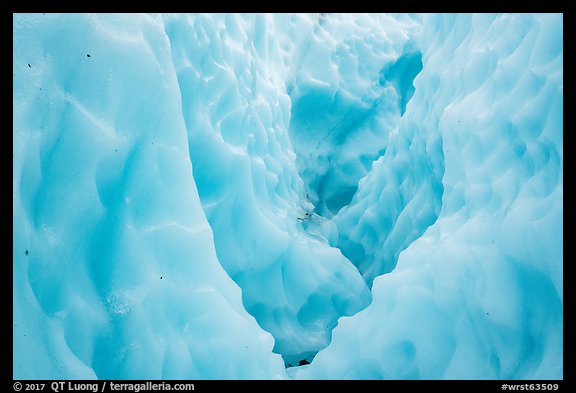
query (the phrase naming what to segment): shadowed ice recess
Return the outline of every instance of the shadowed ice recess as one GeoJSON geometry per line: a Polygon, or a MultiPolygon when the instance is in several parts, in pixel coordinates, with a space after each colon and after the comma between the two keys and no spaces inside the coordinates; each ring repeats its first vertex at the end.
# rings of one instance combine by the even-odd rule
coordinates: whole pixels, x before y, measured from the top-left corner
{"type": "Polygon", "coordinates": [[[563,377],[563,25],[562,14],[25,14],[13,15],[13,378],[18,379],[559,379],[563,377]]]}

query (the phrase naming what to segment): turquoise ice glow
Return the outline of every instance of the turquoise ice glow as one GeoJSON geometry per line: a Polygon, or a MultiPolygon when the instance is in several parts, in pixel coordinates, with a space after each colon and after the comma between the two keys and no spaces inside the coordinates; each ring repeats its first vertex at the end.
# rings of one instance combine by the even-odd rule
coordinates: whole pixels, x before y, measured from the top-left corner
{"type": "Polygon", "coordinates": [[[561,14],[219,14],[215,15],[15,14],[13,20],[13,359],[15,379],[560,379],[563,375],[563,19],[561,14]]]}

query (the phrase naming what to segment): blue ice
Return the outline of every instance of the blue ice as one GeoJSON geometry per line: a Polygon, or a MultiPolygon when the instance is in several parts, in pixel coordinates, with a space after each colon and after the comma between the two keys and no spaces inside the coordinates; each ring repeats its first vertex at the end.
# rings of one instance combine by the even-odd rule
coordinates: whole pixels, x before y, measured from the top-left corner
{"type": "Polygon", "coordinates": [[[13,379],[563,379],[563,16],[556,14],[13,14],[13,379]]]}

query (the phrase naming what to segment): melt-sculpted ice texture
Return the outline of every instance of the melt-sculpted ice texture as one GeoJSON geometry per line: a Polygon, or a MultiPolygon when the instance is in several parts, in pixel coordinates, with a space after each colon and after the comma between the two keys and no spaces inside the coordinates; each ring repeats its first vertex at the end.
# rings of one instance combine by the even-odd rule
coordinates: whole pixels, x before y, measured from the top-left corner
{"type": "Polygon", "coordinates": [[[192,172],[178,86],[162,21],[148,16],[18,15],[14,16],[14,244],[14,378],[54,379],[71,378],[137,379],[184,378],[273,378],[285,376],[283,359],[272,352],[274,341],[270,334],[262,330],[242,306],[240,290],[221,267],[215,253],[213,235],[201,207],[192,172]]]}
{"type": "MultiPolygon", "coordinates": [[[[354,317],[342,319],[334,331],[331,346],[318,354],[312,364],[297,375],[304,378],[451,379],[562,379],[562,280],[563,236],[562,129],[563,87],[562,15],[513,15],[429,15],[425,17],[419,43],[422,49],[424,68],[414,83],[416,91],[398,131],[412,135],[394,155],[399,156],[410,150],[409,179],[441,178],[444,189],[439,219],[398,257],[397,269],[374,280],[372,305],[354,317]],[[413,154],[430,155],[431,168],[419,164],[425,159],[414,158],[413,154]]],[[[407,226],[411,230],[431,216],[414,214],[434,201],[435,193],[419,185],[423,191],[411,190],[410,194],[429,193],[410,210],[410,201],[398,218],[416,221],[407,226]]],[[[394,179],[394,157],[378,178],[394,179]]],[[[369,181],[370,176],[378,176],[375,167],[366,180],[365,189],[382,188],[377,180],[369,181]]],[[[402,204],[386,199],[379,202],[388,205],[385,211],[402,204]]],[[[368,209],[379,205],[378,200],[362,201],[368,209]]],[[[370,223],[360,213],[358,225],[370,223]]]]}
{"type": "Polygon", "coordinates": [[[13,378],[61,378],[412,379],[562,379],[563,183],[563,20],[559,14],[403,15],[355,14],[81,15],[18,14],[14,16],[13,268],[13,378]]]}

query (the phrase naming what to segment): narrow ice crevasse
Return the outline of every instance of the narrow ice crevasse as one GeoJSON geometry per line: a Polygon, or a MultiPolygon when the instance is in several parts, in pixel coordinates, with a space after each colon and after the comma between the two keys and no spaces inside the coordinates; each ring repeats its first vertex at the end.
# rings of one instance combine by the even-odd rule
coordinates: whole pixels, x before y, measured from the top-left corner
{"type": "MultiPolygon", "coordinates": [[[[252,44],[255,35],[263,35],[262,28],[270,27],[271,18],[286,18],[282,15],[223,15],[209,22],[209,30],[204,23],[206,16],[196,15],[192,18],[165,17],[165,28],[171,44],[174,64],[178,78],[193,170],[201,201],[213,232],[218,259],[229,275],[241,287],[244,307],[275,339],[274,352],[281,354],[287,364],[298,364],[303,359],[310,361],[315,353],[329,344],[331,330],[340,316],[354,314],[371,302],[370,292],[358,272],[340,252],[318,236],[314,236],[302,230],[300,219],[310,204],[306,201],[304,187],[295,165],[295,156],[288,133],[291,99],[284,92],[280,65],[269,66],[270,59],[282,59],[282,55],[271,56],[262,52],[264,43],[252,44]],[[248,35],[236,35],[234,25],[253,24],[253,29],[244,30],[248,35]],[[213,38],[204,39],[206,33],[213,38]],[[242,53],[234,51],[243,48],[242,53]]],[[[270,37],[267,50],[280,51],[279,43],[270,37]]],[[[308,16],[298,16],[299,22],[310,27],[308,16]]],[[[288,25],[282,29],[293,29],[288,25]]]]}
{"type": "MultiPolygon", "coordinates": [[[[274,351],[281,354],[289,367],[311,361],[318,351],[330,344],[332,330],[341,316],[352,316],[372,302],[369,288],[374,277],[390,271],[399,253],[426,228],[411,232],[401,217],[409,220],[427,212],[406,212],[403,205],[388,208],[389,226],[374,227],[374,217],[356,217],[345,212],[367,211],[367,205],[380,205],[372,196],[386,192],[394,181],[381,182],[381,173],[358,189],[360,180],[382,167],[419,166],[420,160],[408,164],[393,157],[410,155],[402,141],[396,138],[404,110],[414,91],[413,80],[421,69],[421,56],[411,41],[395,43],[388,54],[381,50],[369,56],[364,52],[358,64],[369,66],[351,73],[342,47],[335,40],[331,49],[321,37],[327,31],[314,28],[316,22],[299,15],[301,37],[293,39],[292,57],[298,60],[293,64],[271,65],[271,59],[283,59],[281,55],[271,56],[263,52],[263,42],[253,46],[250,39],[271,22],[271,16],[226,16],[219,21],[212,20],[209,35],[219,37],[207,40],[202,15],[191,18],[165,17],[165,25],[179,84],[193,170],[203,208],[213,231],[218,259],[229,275],[242,289],[244,306],[276,340],[274,351]],[[322,67],[330,69],[336,52],[340,68],[331,75],[309,73],[322,67]],[[245,36],[234,35],[234,24],[254,24],[245,36]],[[391,234],[399,239],[378,250],[391,234]],[[306,281],[294,272],[299,270],[308,272],[306,281]],[[359,90],[355,86],[370,83],[368,88],[359,90]],[[349,83],[354,78],[361,78],[362,82],[349,83]],[[242,56],[252,57],[249,65],[242,56]]],[[[348,50],[359,55],[368,39],[363,32],[349,43],[348,50]]],[[[286,50],[280,36],[270,35],[267,50],[282,52],[286,50]]],[[[274,27],[290,37],[295,26],[282,26],[284,15],[274,27]]],[[[413,195],[405,189],[400,198],[407,204],[413,195]]],[[[324,24],[343,22],[326,17],[324,24]]]]}
{"type": "MultiPolygon", "coordinates": [[[[267,42],[268,50],[281,52],[287,50],[280,38],[294,33],[293,15],[288,25],[283,25],[285,16],[254,15],[238,16],[225,15],[220,21],[211,20],[209,32],[203,22],[203,16],[185,19],[171,16],[164,18],[179,84],[193,170],[203,208],[213,231],[219,262],[242,289],[244,306],[276,340],[275,352],[282,354],[287,365],[297,365],[302,360],[311,361],[316,352],[330,344],[332,330],[341,316],[352,316],[371,302],[369,287],[373,278],[390,270],[400,251],[421,234],[425,227],[413,231],[406,222],[428,212],[405,209],[415,190],[390,191],[397,165],[409,176],[422,160],[407,158],[413,153],[398,134],[412,132],[415,141],[421,136],[418,131],[398,131],[406,105],[413,92],[412,82],[422,67],[419,54],[410,41],[388,44],[389,54],[381,49],[368,56],[363,49],[368,41],[382,39],[362,32],[344,47],[334,40],[329,48],[322,36],[327,30],[315,28],[315,21],[299,15],[299,35],[291,44],[295,64],[270,65],[271,59],[283,59],[263,52],[263,42],[253,46],[251,40],[274,18],[278,18],[275,28],[285,30],[282,35],[271,35],[267,42]],[[389,206],[383,214],[390,223],[377,227],[372,216],[357,217],[353,213],[383,207],[373,195],[397,192],[405,205],[389,206]],[[235,35],[233,26],[240,23],[254,24],[245,36],[235,35]],[[353,73],[346,62],[351,54],[358,57],[359,68],[353,73]],[[315,74],[312,70],[332,68],[335,58],[339,67],[331,74],[315,74]],[[359,188],[360,179],[372,179],[359,188]],[[384,245],[390,234],[397,239],[384,245]],[[308,272],[304,281],[298,271],[308,272]],[[370,177],[375,168],[380,174],[370,177]],[[219,38],[205,39],[206,34],[219,38]],[[252,59],[247,65],[245,55],[252,59]],[[363,90],[357,87],[369,83],[363,90]]],[[[347,23],[333,16],[324,18],[325,25],[347,23]]],[[[353,31],[359,26],[348,25],[353,31]]]]}

